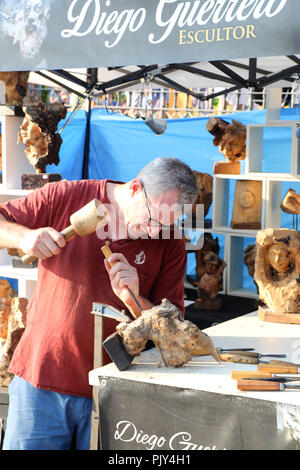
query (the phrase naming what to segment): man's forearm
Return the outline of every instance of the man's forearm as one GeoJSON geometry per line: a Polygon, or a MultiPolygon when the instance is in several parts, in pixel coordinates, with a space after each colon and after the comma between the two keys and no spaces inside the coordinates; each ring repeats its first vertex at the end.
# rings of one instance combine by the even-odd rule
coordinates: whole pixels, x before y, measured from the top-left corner
{"type": "Polygon", "coordinates": [[[0,249],[7,248],[16,248],[20,249],[20,243],[22,239],[26,233],[30,232],[30,229],[21,225],[11,222],[7,221],[4,217],[0,215],[0,249]]]}

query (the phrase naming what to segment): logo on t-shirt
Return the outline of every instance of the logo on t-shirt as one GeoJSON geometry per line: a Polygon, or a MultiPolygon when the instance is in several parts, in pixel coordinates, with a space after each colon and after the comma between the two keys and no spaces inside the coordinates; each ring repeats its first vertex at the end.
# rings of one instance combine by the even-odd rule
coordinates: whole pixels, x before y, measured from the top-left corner
{"type": "Polygon", "coordinates": [[[144,264],[145,260],[146,260],[146,256],[144,252],[144,251],[139,252],[141,253],[136,254],[135,261],[133,261],[137,264],[144,264]]]}

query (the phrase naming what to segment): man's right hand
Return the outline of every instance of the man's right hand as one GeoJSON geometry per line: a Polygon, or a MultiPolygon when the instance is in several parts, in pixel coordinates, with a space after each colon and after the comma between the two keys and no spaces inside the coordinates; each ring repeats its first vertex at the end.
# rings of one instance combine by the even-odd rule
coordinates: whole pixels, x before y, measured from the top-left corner
{"type": "Polygon", "coordinates": [[[41,259],[45,259],[54,255],[59,254],[60,250],[67,244],[62,234],[51,227],[46,227],[33,230],[26,230],[23,235],[19,242],[19,247],[25,254],[33,256],[41,259]]]}

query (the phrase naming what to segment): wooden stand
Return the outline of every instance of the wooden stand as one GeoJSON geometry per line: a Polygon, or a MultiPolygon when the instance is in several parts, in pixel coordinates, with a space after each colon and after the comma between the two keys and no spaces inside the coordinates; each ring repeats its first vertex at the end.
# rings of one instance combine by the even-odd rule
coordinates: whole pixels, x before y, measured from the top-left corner
{"type": "Polygon", "coordinates": [[[277,314],[272,312],[265,307],[259,307],[258,310],[258,318],[262,321],[275,323],[296,324],[300,324],[300,312],[298,313],[287,314],[283,313],[279,313],[277,314]]]}
{"type": "Polygon", "coordinates": [[[221,162],[216,162],[214,163],[213,174],[235,174],[239,175],[240,173],[240,163],[238,162],[223,162],[219,161],[221,162]]]}
{"type": "Polygon", "coordinates": [[[60,174],[56,173],[51,174],[45,173],[37,173],[35,174],[22,174],[21,177],[21,185],[22,189],[24,189],[28,190],[40,188],[44,186],[46,184],[51,182],[60,181],[62,178],[60,174]]]}

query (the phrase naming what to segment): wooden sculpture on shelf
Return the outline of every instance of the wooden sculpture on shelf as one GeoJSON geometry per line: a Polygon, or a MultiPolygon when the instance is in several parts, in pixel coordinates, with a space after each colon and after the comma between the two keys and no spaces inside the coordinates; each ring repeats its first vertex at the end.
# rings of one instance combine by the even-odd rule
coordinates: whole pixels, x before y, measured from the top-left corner
{"type": "Polygon", "coordinates": [[[59,152],[62,141],[60,134],[56,133],[58,122],[66,116],[66,109],[63,103],[46,104],[36,97],[25,98],[23,108],[25,115],[18,137],[18,143],[22,141],[25,145],[25,154],[29,161],[36,170],[36,175],[22,175],[22,189],[32,189],[43,186],[46,182],[61,180],[61,175],[57,174],[46,174],[46,166],[52,164],[58,165],[59,161],[59,152]]]}
{"type": "Polygon", "coordinates": [[[193,213],[195,216],[197,205],[203,205],[204,209],[204,217],[206,217],[212,202],[213,182],[213,177],[207,173],[202,173],[195,170],[193,172],[196,178],[198,188],[199,192],[198,196],[192,208],[193,213]]]}
{"type": "Polygon", "coordinates": [[[22,106],[24,97],[25,97],[28,89],[28,84],[29,72],[20,71],[22,72],[0,72],[0,82],[2,82],[4,91],[1,104],[4,104],[8,106],[22,106]]]}
{"type": "Polygon", "coordinates": [[[207,252],[204,257],[204,269],[205,271],[198,282],[197,289],[198,297],[194,305],[196,308],[200,308],[208,310],[219,310],[222,306],[222,300],[217,298],[218,293],[223,290],[223,272],[226,266],[226,264],[216,253],[212,252],[207,252]]]}
{"type": "Polygon", "coordinates": [[[199,355],[212,355],[219,363],[219,358],[212,341],[208,335],[199,330],[197,326],[188,320],[183,320],[180,312],[174,304],[170,303],[167,299],[163,299],[160,305],[155,306],[151,309],[143,311],[142,315],[135,320],[129,323],[120,323],[117,327],[117,332],[121,337],[125,348],[130,356],[134,356],[138,355],[145,349],[147,341],[150,340],[159,345],[162,351],[167,366],[178,367],[183,365],[191,359],[192,352],[198,351],[199,355]]]}
{"type": "Polygon", "coordinates": [[[236,180],[234,203],[232,215],[231,228],[236,229],[251,229],[253,230],[261,228],[261,215],[262,193],[262,181],[246,180],[241,180],[237,181],[236,180]]]}
{"type": "Polygon", "coordinates": [[[265,321],[269,321],[300,324],[300,231],[280,228],[278,229],[268,229],[258,232],[256,241],[257,253],[255,263],[255,271],[254,278],[259,290],[259,295],[266,307],[259,309],[259,317],[265,321]]]}
{"type": "Polygon", "coordinates": [[[300,194],[298,194],[291,188],[289,188],[289,189],[281,202],[280,207],[283,212],[290,214],[300,214],[300,194]]]}
{"type": "Polygon", "coordinates": [[[13,376],[8,370],[9,365],[13,354],[25,329],[26,321],[28,299],[17,297],[17,295],[6,280],[2,280],[0,287],[0,369],[0,386],[8,386],[13,376]]]}
{"type": "Polygon", "coordinates": [[[239,161],[244,160],[246,156],[246,126],[239,121],[233,120],[231,124],[228,122],[220,118],[211,117],[207,122],[206,127],[209,132],[214,136],[213,144],[219,147],[220,152],[223,154],[227,161],[228,162],[216,162],[214,166],[214,174],[220,173],[231,174],[240,174],[240,165],[239,161]]]}
{"type": "Polygon", "coordinates": [[[196,269],[197,281],[199,281],[204,273],[205,273],[205,263],[204,259],[205,255],[209,252],[213,252],[217,254],[218,256],[220,249],[219,243],[218,241],[218,237],[214,238],[213,237],[209,232],[205,232],[204,235],[203,245],[201,249],[195,251],[196,265],[196,269]]]}

